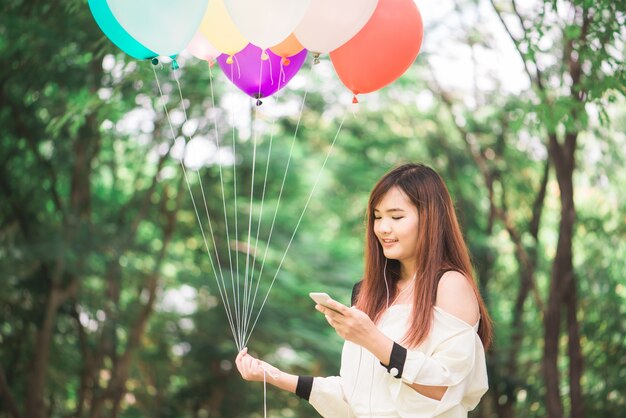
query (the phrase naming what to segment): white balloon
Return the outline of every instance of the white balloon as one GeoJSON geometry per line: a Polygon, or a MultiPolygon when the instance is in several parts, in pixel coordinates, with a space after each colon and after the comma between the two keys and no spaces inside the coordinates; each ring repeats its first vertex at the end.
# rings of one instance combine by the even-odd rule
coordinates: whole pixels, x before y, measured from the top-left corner
{"type": "Polygon", "coordinates": [[[224,0],[225,5],[233,21],[243,36],[256,46],[265,49],[279,44],[291,34],[302,19],[309,7],[311,0],[224,0]]]}
{"type": "Polygon", "coordinates": [[[160,55],[171,56],[176,55],[186,47],[196,33],[208,4],[208,0],[187,0],[183,1],[161,0],[107,0],[112,13],[119,23],[133,38],[146,47],[160,55]]]}
{"type": "Polygon", "coordinates": [[[360,31],[372,15],[379,0],[311,0],[311,4],[306,14],[294,32],[296,37],[304,47],[310,51],[318,53],[328,53],[344,44],[360,31]]]}

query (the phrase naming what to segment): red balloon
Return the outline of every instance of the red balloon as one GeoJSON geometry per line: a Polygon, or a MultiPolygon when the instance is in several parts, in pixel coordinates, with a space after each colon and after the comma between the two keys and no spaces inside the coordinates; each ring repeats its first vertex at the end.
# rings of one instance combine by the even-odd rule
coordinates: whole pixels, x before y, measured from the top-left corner
{"type": "Polygon", "coordinates": [[[423,24],[420,12],[413,0],[380,0],[372,16],[366,25],[351,39],[346,43],[329,54],[336,72],[341,80],[355,95],[375,91],[389,84],[397,79],[411,66],[418,54],[422,43],[423,35],[423,24]]]}

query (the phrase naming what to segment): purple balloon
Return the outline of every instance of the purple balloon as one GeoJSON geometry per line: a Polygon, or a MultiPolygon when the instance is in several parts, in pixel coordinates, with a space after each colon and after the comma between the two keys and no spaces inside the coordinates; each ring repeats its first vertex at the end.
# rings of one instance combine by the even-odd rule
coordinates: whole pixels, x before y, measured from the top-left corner
{"type": "Polygon", "coordinates": [[[281,65],[282,58],[269,50],[265,50],[269,58],[265,60],[262,59],[262,49],[252,44],[248,44],[245,48],[232,57],[232,64],[228,63],[230,55],[222,54],[217,57],[217,61],[223,72],[237,87],[250,96],[257,99],[265,98],[273,94],[286,85],[300,69],[306,58],[307,53],[306,49],[290,57],[288,65],[281,65]]]}

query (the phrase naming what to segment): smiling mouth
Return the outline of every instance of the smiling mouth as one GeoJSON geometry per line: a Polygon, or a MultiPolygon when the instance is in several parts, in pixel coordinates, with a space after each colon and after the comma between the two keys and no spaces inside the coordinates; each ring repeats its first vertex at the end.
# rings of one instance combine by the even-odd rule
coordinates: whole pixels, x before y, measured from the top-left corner
{"type": "Polygon", "coordinates": [[[388,247],[392,246],[398,242],[398,240],[396,239],[383,239],[381,240],[380,241],[382,246],[384,247],[388,247]]]}

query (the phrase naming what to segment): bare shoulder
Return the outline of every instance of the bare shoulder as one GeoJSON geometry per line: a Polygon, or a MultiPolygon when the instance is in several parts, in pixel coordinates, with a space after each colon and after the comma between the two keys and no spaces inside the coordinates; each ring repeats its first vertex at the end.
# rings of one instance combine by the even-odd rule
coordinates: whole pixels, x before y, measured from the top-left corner
{"type": "Polygon", "coordinates": [[[475,324],[479,319],[480,315],[478,303],[473,284],[471,283],[469,278],[457,271],[447,271],[441,278],[438,285],[436,300],[436,306],[464,321],[469,324],[475,324]]]}

